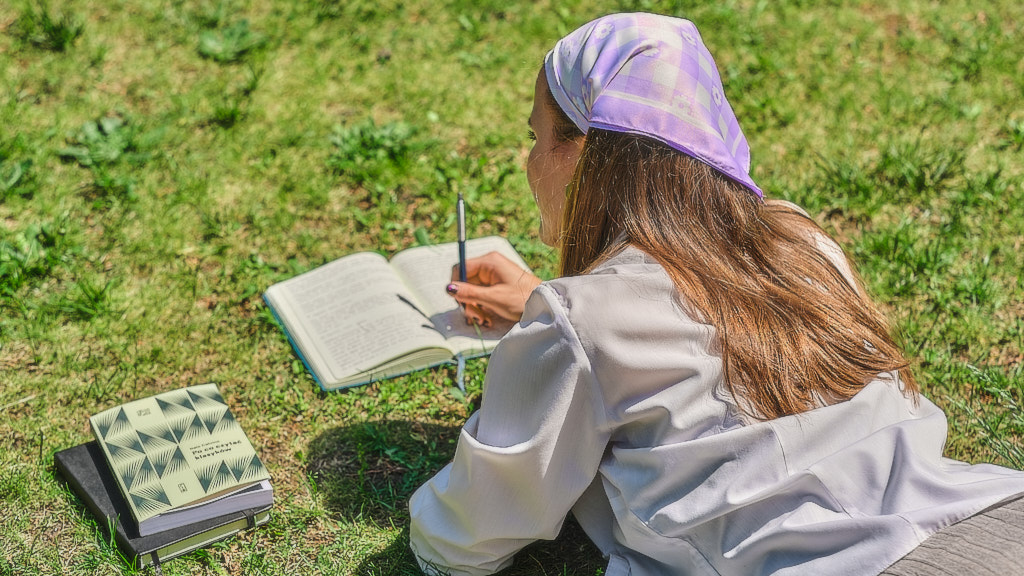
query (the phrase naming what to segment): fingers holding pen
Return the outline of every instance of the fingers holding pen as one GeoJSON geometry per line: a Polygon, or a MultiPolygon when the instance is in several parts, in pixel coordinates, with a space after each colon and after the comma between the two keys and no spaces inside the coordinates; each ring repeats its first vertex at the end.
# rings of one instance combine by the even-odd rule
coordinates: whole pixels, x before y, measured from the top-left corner
{"type": "MultiPolygon", "coordinates": [[[[490,273],[490,268],[484,260],[485,256],[476,258],[470,258],[466,260],[466,278],[465,282],[483,285],[489,285],[493,283],[493,274],[490,273]]],[[[452,266],[451,277],[452,282],[460,282],[460,264],[456,264],[452,266]]]]}
{"type": "Polygon", "coordinates": [[[486,312],[482,307],[472,303],[465,295],[468,290],[466,287],[473,286],[466,283],[458,283],[452,282],[446,287],[446,291],[458,301],[463,309],[467,324],[481,326],[488,328],[492,326],[491,315],[486,312]],[[461,285],[463,288],[463,296],[460,298],[458,294],[461,285]]]}
{"type": "Polygon", "coordinates": [[[463,307],[467,323],[488,327],[492,326],[494,320],[503,316],[493,313],[484,303],[490,300],[487,293],[487,288],[468,283],[452,282],[446,287],[446,291],[463,307]]]}
{"type": "Polygon", "coordinates": [[[486,319],[494,319],[501,318],[513,321],[517,321],[521,318],[526,302],[533,290],[541,281],[537,278],[522,270],[519,280],[511,282],[504,282],[492,285],[481,285],[470,282],[465,283],[453,282],[448,285],[447,292],[461,304],[467,307],[472,306],[486,319]]]}

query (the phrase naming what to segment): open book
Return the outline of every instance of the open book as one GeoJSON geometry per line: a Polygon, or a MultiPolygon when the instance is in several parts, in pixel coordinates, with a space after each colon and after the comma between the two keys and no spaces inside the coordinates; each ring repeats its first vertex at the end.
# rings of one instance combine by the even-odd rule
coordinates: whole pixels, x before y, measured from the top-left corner
{"type": "MultiPolygon", "coordinates": [[[[358,253],[343,257],[268,288],[264,299],[284,329],[297,353],[323,390],[331,390],[388,378],[455,360],[488,354],[513,323],[498,323],[487,329],[467,325],[463,312],[444,290],[451,279],[452,267],[458,263],[457,243],[410,248],[397,254],[389,261],[377,253],[358,253]]],[[[498,236],[468,240],[467,257],[480,256],[492,251],[500,252],[527,271],[528,267],[507,240],[498,236]]]]}

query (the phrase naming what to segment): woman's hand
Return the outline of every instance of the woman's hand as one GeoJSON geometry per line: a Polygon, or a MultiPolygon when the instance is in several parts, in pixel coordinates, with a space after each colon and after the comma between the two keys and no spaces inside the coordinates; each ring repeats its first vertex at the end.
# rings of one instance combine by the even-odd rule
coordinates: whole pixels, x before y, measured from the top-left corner
{"type": "Polygon", "coordinates": [[[489,326],[499,318],[518,322],[522,315],[525,303],[535,287],[542,283],[538,277],[525,270],[498,252],[491,252],[478,258],[466,259],[467,283],[459,282],[459,268],[457,264],[452,269],[452,280],[446,291],[465,307],[467,323],[489,326]]]}

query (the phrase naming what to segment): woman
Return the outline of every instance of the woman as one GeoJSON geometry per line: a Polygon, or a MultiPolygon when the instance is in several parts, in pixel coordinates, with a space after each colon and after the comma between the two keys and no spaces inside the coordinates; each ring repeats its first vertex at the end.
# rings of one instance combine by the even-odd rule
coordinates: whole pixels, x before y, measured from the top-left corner
{"type": "Polygon", "coordinates": [[[1024,492],[1024,473],[988,465],[971,466],[941,458],[946,429],[945,416],[919,392],[905,359],[836,244],[792,205],[765,201],[749,174],[749,149],[725,96],[713,61],[692,22],[646,13],[601,17],[562,39],[547,56],[537,80],[530,126],[537,136],[526,171],[542,215],[541,237],[561,250],[561,279],[543,283],[494,255],[470,262],[470,282],[448,286],[471,321],[487,323],[497,316],[518,320],[490,360],[481,408],[465,424],[453,461],[411,498],[411,546],[427,573],[490,574],[509,564],[515,552],[533,540],[555,538],[568,511],[609,559],[607,574],[877,574],[889,567],[913,574],[913,557],[894,564],[937,531],[1024,492]]]}

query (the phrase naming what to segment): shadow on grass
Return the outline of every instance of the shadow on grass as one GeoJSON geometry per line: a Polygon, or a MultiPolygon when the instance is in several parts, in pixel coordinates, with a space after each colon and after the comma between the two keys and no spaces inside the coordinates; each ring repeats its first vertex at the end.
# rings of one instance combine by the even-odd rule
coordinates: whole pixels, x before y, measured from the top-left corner
{"type": "MultiPolygon", "coordinates": [[[[556,540],[537,542],[528,546],[516,554],[513,565],[497,574],[502,576],[594,576],[603,573],[606,563],[571,515],[556,540]]],[[[407,525],[400,535],[385,549],[364,559],[354,573],[355,576],[423,576],[409,548],[409,534],[407,525]]]]}
{"type": "Polygon", "coordinates": [[[366,520],[379,524],[408,524],[407,501],[414,491],[447,463],[452,457],[460,429],[456,427],[399,420],[380,420],[327,430],[309,444],[307,473],[323,496],[328,509],[341,518],[349,521],[366,520]]]}
{"type": "MultiPolygon", "coordinates": [[[[355,573],[359,576],[408,575],[421,574],[409,549],[409,519],[407,503],[413,492],[446,464],[453,456],[460,429],[456,427],[399,420],[384,420],[341,427],[325,432],[310,443],[307,471],[324,497],[326,508],[339,517],[350,521],[361,520],[383,525],[394,525],[403,529],[399,536],[385,549],[364,559],[355,573]]],[[[535,575],[592,576],[604,568],[605,562],[571,515],[556,540],[534,543],[517,553],[514,565],[500,574],[506,576],[535,575]]]]}

